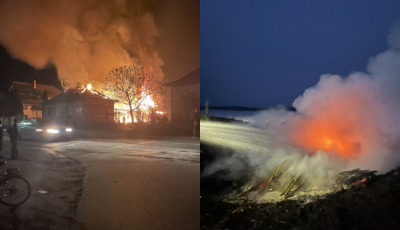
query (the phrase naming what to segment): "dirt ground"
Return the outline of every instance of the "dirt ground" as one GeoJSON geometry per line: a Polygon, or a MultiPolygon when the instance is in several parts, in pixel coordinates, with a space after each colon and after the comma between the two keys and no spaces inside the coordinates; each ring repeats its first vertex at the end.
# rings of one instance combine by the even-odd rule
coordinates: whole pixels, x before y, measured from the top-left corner
{"type": "Polygon", "coordinates": [[[10,146],[5,142],[1,156],[2,160],[6,160],[6,165],[2,166],[1,170],[11,167],[19,167],[22,173],[31,184],[31,196],[25,204],[15,208],[0,205],[0,229],[20,230],[51,229],[81,229],[79,224],[74,219],[75,212],[83,193],[83,183],[86,171],[82,164],[76,160],[55,155],[47,152],[42,149],[28,152],[22,145],[19,149],[21,155],[18,160],[13,160],[9,159],[10,146]]]}

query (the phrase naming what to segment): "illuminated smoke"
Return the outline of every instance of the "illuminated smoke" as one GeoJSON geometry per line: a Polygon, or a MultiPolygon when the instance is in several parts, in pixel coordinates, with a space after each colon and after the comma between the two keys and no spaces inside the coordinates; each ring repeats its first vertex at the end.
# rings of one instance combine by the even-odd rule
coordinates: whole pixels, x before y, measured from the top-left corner
{"type": "Polygon", "coordinates": [[[367,69],[368,73],[354,73],[345,78],[334,75],[323,75],[315,87],[306,90],[304,94],[295,100],[293,104],[297,109],[299,114],[288,122],[290,138],[294,144],[310,151],[315,151],[322,149],[332,154],[337,154],[348,161],[349,167],[360,167],[378,170],[383,173],[399,165],[400,161],[399,143],[400,139],[400,54],[400,23],[396,21],[388,38],[390,49],[370,59],[367,69]]]}
{"type": "MultiPolygon", "coordinates": [[[[203,141],[235,149],[241,155],[247,157],[252,166],[265,162],[265,175],[284,160],[289,159],[287,166],[291,172],[306,174],[307,178],[321,186],[336,173],[341,170],[350,170],[358,168],[374,170],[384,173],[398,166],[400,162],[400,20],[394,24],[388,39],[390,46],[388,50],[370,59],[367,69],[367,73],[354,73],[344,78],[337,75],[323,75],[315,87],[310,88],[294,101],[293,106],[297,109],[296,113],[280,111],[264,111],[254,116],[256,128],[245,127],[237,124],[222,124],[211,122],[202,122],[201,127],[201,137],[203,141]],[[278,124],[281,119],[287,120],[285,124],[278,124]]],[[[203,175],[211,174],[224,165],[231,167],[240,167],[231,160],[216,162],[205,170],[203,175]]]]}
{"type": "Polygon", "coordinates": [[[143,65],[146,70],[158,76],[163,77],[161,67],[163,63],[154,47],[155,38],[160,33],[154,24],[152,15],[148,13],[142,14],[141,1],[115,0],[93,0],[89,1],[75,0],[5,0],[0,2],[0,42],[13,56],[26,62],[37,69],[41,69],[52,65],[56,66],[59,79],[64,87],[75,86],[78,82],[83,84],[92,83],[94,88],[101,88],[105,76],[112,68],[124,65],[137,64],[143,65]]]}

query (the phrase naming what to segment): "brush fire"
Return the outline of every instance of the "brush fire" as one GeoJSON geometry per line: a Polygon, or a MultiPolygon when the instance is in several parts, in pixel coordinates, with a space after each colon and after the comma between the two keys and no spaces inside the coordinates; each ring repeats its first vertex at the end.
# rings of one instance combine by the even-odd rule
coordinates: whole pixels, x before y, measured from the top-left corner
{"type": "MultiPolygon", "coordinates": [[[[341,222],[338,212],[342,212],[360,219],[358,212],[377,212],[381,210],[391,217],[378,217],[392,221],[396,219],[397,211],[388,214],[386,209],[397,210],[400,204],[399,190],[400,184],[400,146],[400,96],[399,92],[400,62],[400,22],[393,30],[397,39],[388,50],[370,59],[367,69],[367,73],[355,72],[346,77],[335,75],[323,75],[315,86],[308,89],[293,102],[296,112],[279,109],[269,109],[255,114],[250,122],[237,121],[223,122],[201,120],[202,184],[209,189],[201,196],[208,202],[227,209],[220,228],[239,225],[244,229],[264,229],[259,226],[283,229],[291,229],[294,225],[309,228],[312,222],[315,229],[321,229],[327,221],[336,228],[341,222]],[[244,224],[251,221],[250,217],[264,224],[257,226],[244,224]],[[245,222],[238,222],[240,213],[245,222]],[[378,200],[384,200],[382,205],[378,200]]],[[[203,223],[211,224],[210,218],[204,217],[203,223]]]]}

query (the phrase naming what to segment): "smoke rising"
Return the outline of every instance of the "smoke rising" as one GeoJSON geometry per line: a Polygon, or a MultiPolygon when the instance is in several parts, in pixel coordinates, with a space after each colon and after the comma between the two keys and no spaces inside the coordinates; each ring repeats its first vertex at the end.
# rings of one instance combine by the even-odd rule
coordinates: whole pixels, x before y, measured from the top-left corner
{"type": "MultiPolygon", "coordinates": [[[[201,123],[201,137],[203,141],[232,148],[236,150],[238,154],[248,157],[251,165],[258,165],[254,162],[266,162],[263,171],[258,171],[261,176],[268,176],[267,172],[284,160],[288,159],[287,169],[293,173],[302,174],[319,185],[323,184],[339,171],[344,170],[350,170],[358,168],[376,170],[380,173],[384,173],[400,165],[400,21],[396,21],[388,38],[389,49],[369,60],[366,73],[355,72],[346,77],[335,75],[323,75],[315,86],[308,89],[292,103],[298,113],[278,111],[265,111],[255,115],[255,127],[250,128],[235,124],[201,123]],[[285,124],[278,124],[281,119],[287,120],[285,124]]],[[[210,174],[215,171],[219,163],[214,163],[203,174],[210,174]]],[[[239,165],[231,164],[234,168],[239,165]]]]}
{"type": "Polygon", "coordinates": [[[78,82],[84,84],[92,82],[93,86],[99,88],[104,81],[104,77],[112,68],[124,65],[137,64],[144,66],[146,70],[158,76],[163,77],[161,67],[164,63],[159,57],[154,45],[155,39],[159,34],[159,30],[154,24],[152,15],[148,13],[143,13],[142,5],[140,0],[94,0],[90,1],[72,0],[6,0],[0,2],[0,42],[14,57],[23,60],[38,70],[54,64],[57,70],[59,79],[64,87],[75,86],[78,82]]]}

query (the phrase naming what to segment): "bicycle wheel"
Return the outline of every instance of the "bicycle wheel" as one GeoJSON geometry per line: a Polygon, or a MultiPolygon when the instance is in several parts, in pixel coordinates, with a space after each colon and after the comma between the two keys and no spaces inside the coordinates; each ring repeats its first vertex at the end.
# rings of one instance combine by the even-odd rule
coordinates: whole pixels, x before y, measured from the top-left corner
{"type": "Polygon", "coordinates": [[[5,177],[1,180],[0,181],[0,203],[1,203],[8,206],[18,206],[26,202],[28,199],[31,193],[31,187],[29,183],[24,177],[17,175],[13,175],[5,177]]]}

